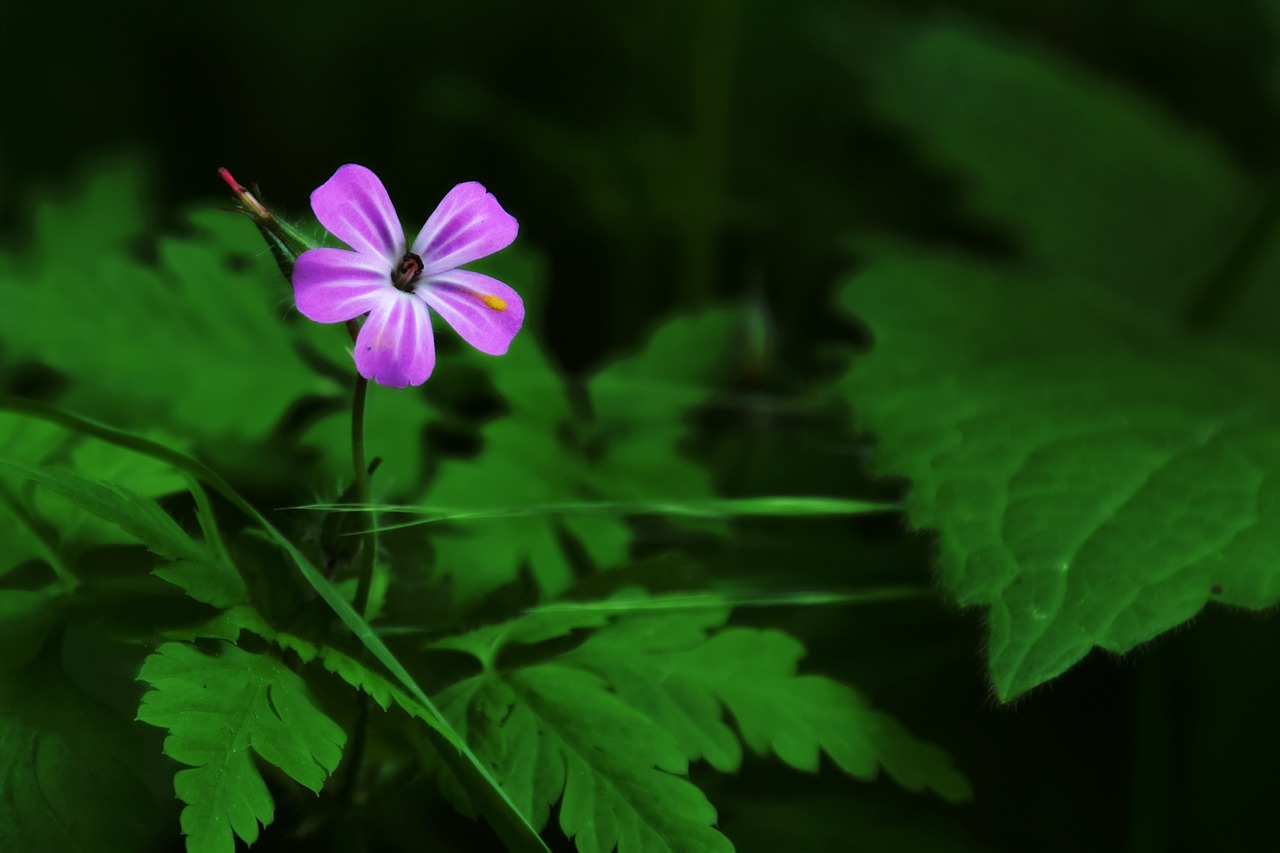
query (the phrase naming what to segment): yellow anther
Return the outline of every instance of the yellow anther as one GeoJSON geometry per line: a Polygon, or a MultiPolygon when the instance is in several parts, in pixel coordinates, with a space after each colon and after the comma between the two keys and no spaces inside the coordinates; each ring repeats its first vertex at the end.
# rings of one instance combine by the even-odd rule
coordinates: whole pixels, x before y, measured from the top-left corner
{"type": "Polygon", "coordinates": [[[490,309],[501,312],[506,310],[507,305],[505,300],[497,296],[486,294],[479,294],[480,300],[490,309]]]}

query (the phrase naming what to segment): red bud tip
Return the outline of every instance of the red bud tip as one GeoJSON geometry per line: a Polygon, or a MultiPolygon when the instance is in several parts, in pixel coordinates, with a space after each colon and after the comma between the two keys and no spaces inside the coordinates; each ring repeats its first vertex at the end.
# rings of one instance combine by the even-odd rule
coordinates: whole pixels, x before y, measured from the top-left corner
{"type": "Polygon", "coordinates": [[[218,173],[223,180],[238,194],[245,192],[244,188],[239,184],[225,167],[218,168],[218,173]]]}
{"type": "Polygon", "coordinates": [[[217,170],[219,175],[236,194],[243,206],[243,210],[252,217],[259,220],[269,220],[273,218],[271,214],[254,196],[251,192],[237,182],[228,169],[222,167],[217,170]]]}

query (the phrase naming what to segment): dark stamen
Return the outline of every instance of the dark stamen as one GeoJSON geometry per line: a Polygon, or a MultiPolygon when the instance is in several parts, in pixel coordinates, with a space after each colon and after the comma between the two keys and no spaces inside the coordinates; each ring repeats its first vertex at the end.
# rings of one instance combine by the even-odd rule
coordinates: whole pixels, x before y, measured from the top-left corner
{"type": "Polygon", "coordinates": [[[413,292],[416,279],[420,276],[423,269],[423,263],[420,257],[414,253],[410,252],[405,255],[396,268],[392,275],[392,282],[395,287],[405,292],[413,292]]]}

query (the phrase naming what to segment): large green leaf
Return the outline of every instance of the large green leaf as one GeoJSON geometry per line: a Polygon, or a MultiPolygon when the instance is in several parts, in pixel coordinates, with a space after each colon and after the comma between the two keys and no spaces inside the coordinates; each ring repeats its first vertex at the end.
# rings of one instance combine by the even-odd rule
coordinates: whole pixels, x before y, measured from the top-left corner
{"type": "Polygon", "coordinates": [[[0,674],[0,836],[6,849],[55,853],[78,853],[89,850],[149,850],[156,807],[135,763],[140,747],[126,720],[70,682],[58,667],[56,654],[45,654],[25,667],[0,674]]]}
{"type": "Polygon", "coordinates": [[[688,763],[675,740],[649,719],[614,696],[598,678],[578,669],[553,664],[523,668],[502,678],[487,674],[459,683],[440,696],[442,709],[468,737],[522,813],[538,828],[548,821],[551,805],[560,801],[560,826],[583,853],[638,853],[650,851],[730,851],[731,843],[712,828],[716,812],[701,792],[683,777],[688,763]]]}
{"type": "Polygon", "coordinates": [[[866,27],[832,30],[848,37],[831,43],[841,60],[856,67],[867,84],[874,107],[895,124],[908,130],[929,160],[961,177],[966,206],[978,221],[998,227],[1013,237],[1023,258],[1042,269],[1077,275],[1156,304],[1183,306],[1205,266],[1217,260],[1222,238],[1232,233],[1250,202],[1250,185],[1216,142],[1170,116],[1150,101],[1043,48],[948,19],[924,20],[889,31],[866,27]]]}
{"type": "MultiPolygon", "coordinates": [[[[0,575],[29,558],[39,558],[58,565],[71,561],[80,551],[93,546],[134,541],[128,534],[94,514],[84,512],[49,491],[30,492],[25,483],[27,476],[11,469],[0,469],[0,575]]],[[[66,432],[55,425],[7,413],[0,413],[0,459],[18,460],[22,464],[74,472],[110,482],[146,497],[155,497],[183,489],[183,479],[167,466],[111,445],[66,432]]]]}
{"type": "Polygon", "coordinates": [[[0,278],[0,331],[8,358],[36,360],[64,374],[69,381],[63,403],[132,426],[168,422],[194,438],[264,438],[292,403],[306,394],[333,392],[333,383],[316,375],[296,351],[294,334],[281,320],[290,298],[288,283],[283,281],[248,220],[224,212],[208,211],[192,216],[193,235],[154,239],[147,233],[141,199],[142,169],[136,165],[104,165],[87,178],[72,197],[39,202],[32,247],[3,266],[13,271],[0,278]],[[137,256],[138,243],[155,248],[156,263],[143,263],[137,256]]]}
{"type": "Polygon", "coordinates": [[[1262,609],[1280,601],[1280,414],[1274,401],[1275,361],[1179,331],[1155,316],[1084,288],[1064,289],[951,261],[902,259],[880,263],[844,286],[841,302],[871,325],[875,350],[859,360],[842,386],[862,427],[876,434],[875,469],[912,480],[907,506],[913,525],[940,531],[942,585],[962,604],[989,607],[991,676],[1000,697],[1007,700],[1061,673],[1097,646],[1121,653],[1192,618],[1211,600],[1262,609]]]}
{"type": "Polygon", "coordinates": [[[721,772],[735,772],[741,767],[742,751],[736,736],[722,718],[722,708],[731,714],[744,743],[757,754],[773,754],[793,768],[816,773],[823,751],[845,772],[858,778],[873,779],[881,766],[904,787],[916,791],[929,787],[951,800],[968,799],[970,788],[941,749],[917,740],[889,715],[876,710],[854,689],[824,677],[797,674],[797,665],[805,650],[801,643],[783,632],[732,628],[707,636],[707,629],[722,625],[728,611],[712,607],[700,613],[675,612],[632,616],[598,632],[560,661],[600,674],[620,697],[675,735],[688,759],[704,758],[721,772]]]}
{"type": "Polygon", "coordinates": [[[234,566],[203,543],[192,539],[155,501],[142,497],[122,486],[94,481],[65,470],[33,466],[0,458],[0,471],[16,473],[34,482],[42,489],[56,495],[78,511],[106,522],[124,533],[127,541],[135,541],[145,545],[154,553],[173,562],[155,569],[156,575],[181,587],[195,599],[222,608],[247,601],[248,595],[244,581],[234,566]]]}
{"type": "Polygon", "coordinates": [[[685,596],[647,598],[626,592],[597,607],[540,610],[434,644],[475,655],[484,673],[452,685],[439,696],[440,706],[535,826],[546,823],[551,806],[560,801],[561,826],[584,850],[717,849],[724,839],[706,830],[715,813],[695,791],[669,774],[684,772],[687,762],[703,759],[722,772],[737,772],[743,761],[742,741],[757,754],[774,754],[792,767],[814,773],[824,751],[845,773],[871,779],[881,766],[909,790],[932,788],[953,801],[969,797],[969,786],[940,749],[917,740],[888,715],[873,709],[856,691],[829,679],[795,672],[804,646],[781,632],[723,628],[730,608],[710,595],[693,609],[685,596]],[[544,664],[507,669],[500,656],[510,646],[536,644],[580,630],[597,629],[582,644],[544,664]]]}
{"type": "Polygon", "coordinates": [[[154,689],[143,696],[138,719],[169,731],[164,752],[191,769],[179,771],[174,780],[176,794],[186,804],[181,821],[189,853],[231,853],[235,848],[234,835],[249,844],[256,840],[260,825],[270,824],[274,816],[274,803],[252,756],[257,755],[316,793],[340,761],[345,735],[342,729],[313,704],[302,680],[273,656],[252,654],[227,643],[219,643],[217,655],[207,655],[187,643],[167,643],[146,659],[139,677],[154,689]]]}

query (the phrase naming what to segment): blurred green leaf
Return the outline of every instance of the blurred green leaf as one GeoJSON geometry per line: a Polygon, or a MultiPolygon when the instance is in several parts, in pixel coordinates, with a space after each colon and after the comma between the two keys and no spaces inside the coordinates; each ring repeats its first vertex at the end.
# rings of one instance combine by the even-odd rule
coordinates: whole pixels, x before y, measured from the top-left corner
{"type": "MultiPolygon", "coordinates": [[[[518,340],[508,355],[491,367],[494,384],[510,403],[511,413],[483,428],[484,449],[474,461],[447,463],[424,501],[430,506],[447,506],[458,511],[616,500],[653,501],[711,498],[710,475],[678,451],[687,430],[681,419],[684,411],[706,399],[715,383],[716,368],[726,359],[733,320],[731,312],[719,311],[673,321],[659,330],[640,353],[612,364],[588,384],[593,419],[577,419],[564,386],[533,339],[518,340]]],[[[453,578],[456,597],[465,603],[517,578],[520,568],[527,564],[542,594],[552,598],[573,584],[573,567],[559,539],[571,533],[597,567],[609,568],[625,558],[632,534],[623,519],[606,513],[555,518],[505,518],[434,537],[439,571],[453,578]]]]}
{"type": "MultiPolygon", "coordinates": [[[[0,545],[0,575],[27,559],[40,558],[57,564],[73,559],[80,551],[93,546],[134,541],[129,535],[93,514],[87,514],[50,492],[29,493],[22,485],[26,478],[10,469],[0,470],[0,545]]],[[[147,497],[156,497],[183,489],[181,477],[163,464],[107,444],[70,433],[52,424],[14,414],[0,412],[0,457],[103,479],[147,497]]]]}
{"type": "Polygon", "coordinates": [[[333,391],[331,382],[316,375],[296,352],[293,333],[281,320],[290,301],[289,284],[281,279],[249,221],[225,212],[205,211],[191,216],[192,236],[157,238],[146,229],[138,187],[143,171],[136,166],[105,165],[65,200],[39,202],[34,246],[7,264],[14,272],[0,279],[0,294],[7,308],[0,315],[0,332],[9,358],[37,360],[65,374],[70,382],[63,403],[135,427],[165,422],[189,437],[250,439],[265,437],[292,403],[304,395],[333,391]],[[143,263],[136,254],[139,245],[156,249],[156,264],[143,263]]]}
{"type": "Polygon", "coordinates": [[[910,131],[927,158],[964,179],[968,207],[979,221],[998,226],[1013,236],[1026,260],[1039,270],[1082,279],[1157,306],[1184,306],[1207,265],[1217,261],[1224,239],[1232,235],[1251,202],[1249,182],[1216,141],[1167,115],[1156,104],[1041,47],[942,19],[906,24],[894,33],[831,31],[832,44],[868,83],[874,107],[894,123],[910,131]]]}
{"type": "Polygon", "coordinates": [[[195,599],[215,606],[226,607],[247,601],[248,595],[244,582],[234,566],[217,556],[204,544],[190,538],[159,505],[120,486],[96,482],[66,471],[32,466],[0,458],[0,467],[24,476],[81,511],[110,523],[160,556],[174,562],[154,570],[156,575],[181,587],[195,599]]]}
{"type": "Polygon", "coordinates": [[[155,805],[137,766],[140,749],[135,732],[114,711],[81,690],[64,675],[54,654],[45,654],[21,669],[0,672],[0,821],[0,837],[8,849],[52,853],[80,853],[87,850],[146,850],[154,840],[155,805]]]}
{"type": "Polygon", "coordinates": [[[862,427],[878,435],[875,469],[913,481],[906,507],[914,526],[940,530],[942,584],[962,604],[989,607],[989,666],[998,695],[1006,701],[1061,673],[1097,646],[1121,653],[1192,618],[1212,599],[1259,609],[1280,601],[1280,498],[1273,472],[1280,469],[1280,415],[1272,401],[1276,363],[1249,351],[1178,331],[1152,314],[1082,288],[1067,292],[993,273],[960,261],[903,259],[878,264],[843,287],[842,304],[871,325],[876,349],[858,362],[842,385],[862,427]]]}
{"type": "Polygon", "coordinates": [[[185,643],[166,643],[146,659],[138,678],[154,688],[143,696],[137,719],[168,730],[164,752],[190,769],[179,771],[173,782],[178,797],[187,804],[182,813],[182,826],[190,853],[231,853],[235,848],[235,835],[250,845],[257,839],[260,825],[268,825],[274,818],[273,800],[252,757],[256,754],[316,793],[341,759],[345,735],[341,728],[313,705],[303,681],[273,656],[251,654],[226,643],[219,643],[217,655],[208,655],[185,643]]]}

